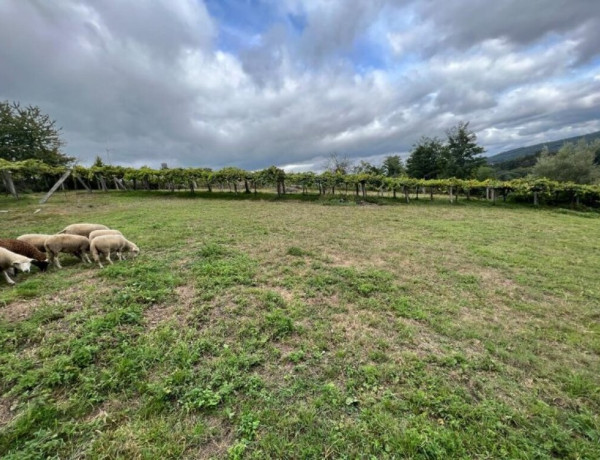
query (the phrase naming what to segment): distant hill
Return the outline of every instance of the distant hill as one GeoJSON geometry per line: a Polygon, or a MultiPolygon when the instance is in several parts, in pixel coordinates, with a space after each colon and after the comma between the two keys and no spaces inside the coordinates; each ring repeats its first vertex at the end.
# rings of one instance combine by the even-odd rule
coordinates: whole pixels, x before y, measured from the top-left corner
{"type": "Polygon", "coordinates": [[[557,152],[565,142],[576,142],[583,138],[588,142],[592,141],[596,139],[600,139],[600,131],[594,133],[548,142],[546,142],[530,146],[522,147],[497,154],[487,158],[488,163],[492,165],[508,162],[522,157],[526,157],[534,155],[543,149],[544,146],[547,146],[550,152],[557,152]]]}

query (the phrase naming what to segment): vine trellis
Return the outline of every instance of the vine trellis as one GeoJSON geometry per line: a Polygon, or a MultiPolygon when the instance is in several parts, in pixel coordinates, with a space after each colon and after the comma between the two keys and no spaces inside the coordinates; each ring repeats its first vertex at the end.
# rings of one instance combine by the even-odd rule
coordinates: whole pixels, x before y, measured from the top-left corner
{"type": "Polygon", "coordinates": [[[299,173],[288,173],[274,166],[258,171],[248,171],[233,167],[229,167],[214,171],[206,168],[185,168],[153,169],[148,167],[134,168],[110,165],[86,167],[81,166],[65,167],[53,167],[37,160],[13,162],[0,159],[0,172],[7,192],[18,198],[18,192],[14,182],[28,186],[53,182],[54,185],[46,195],[44,201],[72,175],[74,184],[80,183],[89,193],[94,189],[107,192],[110,186],[117,190],[174,190],[189,189],[192,194],[202,187],[211,193],[215,187],[235,193],[257,193],[258,189],[273,188],[277,194],[296,193],[309,194],[311,189],[322,195],[339,193],[352,194],[366,198],[369,192],[378,194],[391,193],[395,199],[400,194],[406,202],[423,195],[433,199],[434,194],[446,193],[450,202],[456,201],[461,193],[468,200],[475,194],[493,202],[500,198],[504,200],[510,194],[538,205],[542,200],[548,203],[570,203],[574,205],[600,206],[600,185],[585,185],[568,182],[558,182],[545,179],[517,179],[509,181],[487,180],[483,181],[455,179],[417,179],[403,176],[394,178],[365,173],[353,174],[303,172],[299,173]]]}

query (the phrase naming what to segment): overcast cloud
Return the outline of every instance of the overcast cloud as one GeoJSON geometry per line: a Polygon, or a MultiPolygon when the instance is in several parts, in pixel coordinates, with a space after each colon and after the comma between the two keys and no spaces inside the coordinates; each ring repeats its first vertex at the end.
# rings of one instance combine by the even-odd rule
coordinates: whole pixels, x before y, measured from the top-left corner
{"type": "Polygon", "coordinates": [[[405,156],[421,135],[443,137],[445,130],[461,121],[468,121],[489,154],[516,147],[600,130],[600,0],[456,0],[448,3],[432,0],[139,0],[0,0],[0,99],[37,105],[62,127],[66,153],[89,165],[98,154],[116,164],[158,167],[162,161],[174,166],[263,168],[272,165],[319,169],[329,153],[376,161],[391,153],[405,156]]]}

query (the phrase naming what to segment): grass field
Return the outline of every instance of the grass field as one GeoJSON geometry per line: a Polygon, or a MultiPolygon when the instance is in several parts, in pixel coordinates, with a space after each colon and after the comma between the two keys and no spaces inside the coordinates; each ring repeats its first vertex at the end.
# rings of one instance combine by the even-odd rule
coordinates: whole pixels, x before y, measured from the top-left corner
{"type": "Polygon", "coordinates": [[[3,238],[31,232],[53,233],[76,221],[100,222],[119,229],[142,248],[140,257],[100,269],[63,255],[64,269],[18,276],[16,288],[0,280],[0,455],[4,458],[379,458],[600,458],[600,221],[598,214],[479,203],[416,202],[386,206],[321,201],[233,199],[229,193],[191,199],[181,194],[98,194],[56,195],[38,214],[35,196],[18,201],[0,197],[3,238]]]}

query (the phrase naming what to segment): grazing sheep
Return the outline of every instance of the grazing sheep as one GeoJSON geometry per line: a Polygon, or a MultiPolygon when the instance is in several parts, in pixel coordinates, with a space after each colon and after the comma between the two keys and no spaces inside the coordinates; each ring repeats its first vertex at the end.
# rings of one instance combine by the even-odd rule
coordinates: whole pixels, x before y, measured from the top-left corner
{"type": "Polygon", "coordinates": [[[105,230],[110,229],[106,226],[101,224],[78,223],[76,224],[72,224],[66,227],[61,231],[57,234],[66,234],[79,235],[88,238],[90,233],[95,230],[105,230]]]}
{"type": "Polygon", "coordinates": [[[31,244],[37,248],[40,252],[45,252],[44,244],[46,239],[53,235],[45,234],[26,234],[18,237],[18,240],[27,242],[31,244]]]}
{"type": "Polygon", "coordinates": [[[123,260],[122,255],[123,251],[132,253],[134,257],[139,254],[139,250],[138,246],[124,238],[122,235],[106,235],[97,237],[91,242],[90,251],[94,260],[98,263],[101,268],[104,268],[100,260],[100,255],[103,255],[110,264],[113,263],[110,257],[111,250],[117,253],[119,260],[123,260]]]}
{"type": "Polygon", "coordinates": [[[122,237],[122,233],[118,230],[110,229],[108,230],[96,230],[92,231],[89,235],[89,238],[90,242],[95,238],[99,236],[112,235],[121,235],[122,237]]]}
{"type": "Polygon", "coordinates": [[[38,267],[42,271],[46,271],[49,264],[46,254],[43,253],[30,243],[16,239],[0,239],[0,246],[14,253],[27,257],[32,258],[32,263],[38,267]]]}
{"type": "Polygon", "coordinates": [[[32,259],[15,253],[4,248],[0,247],[0,269],[3,273],[6,280],[10,285],[14,285],[15,283],[9,276],[7,270],[12,268],[28,273],[30,270],[32,259]]]}
{"type": "Polygon", "coordinates": [[[54,262],[57,268],[62,268],[57,255],[62,252],[72,254],[79,258],[86,263],[92,263],[87,254],[90,248],[90,243],[88,238],[80,235],[65,234],[51,235],[45,242],[46,251],[47,251],[50,262],[54,262]]]}

